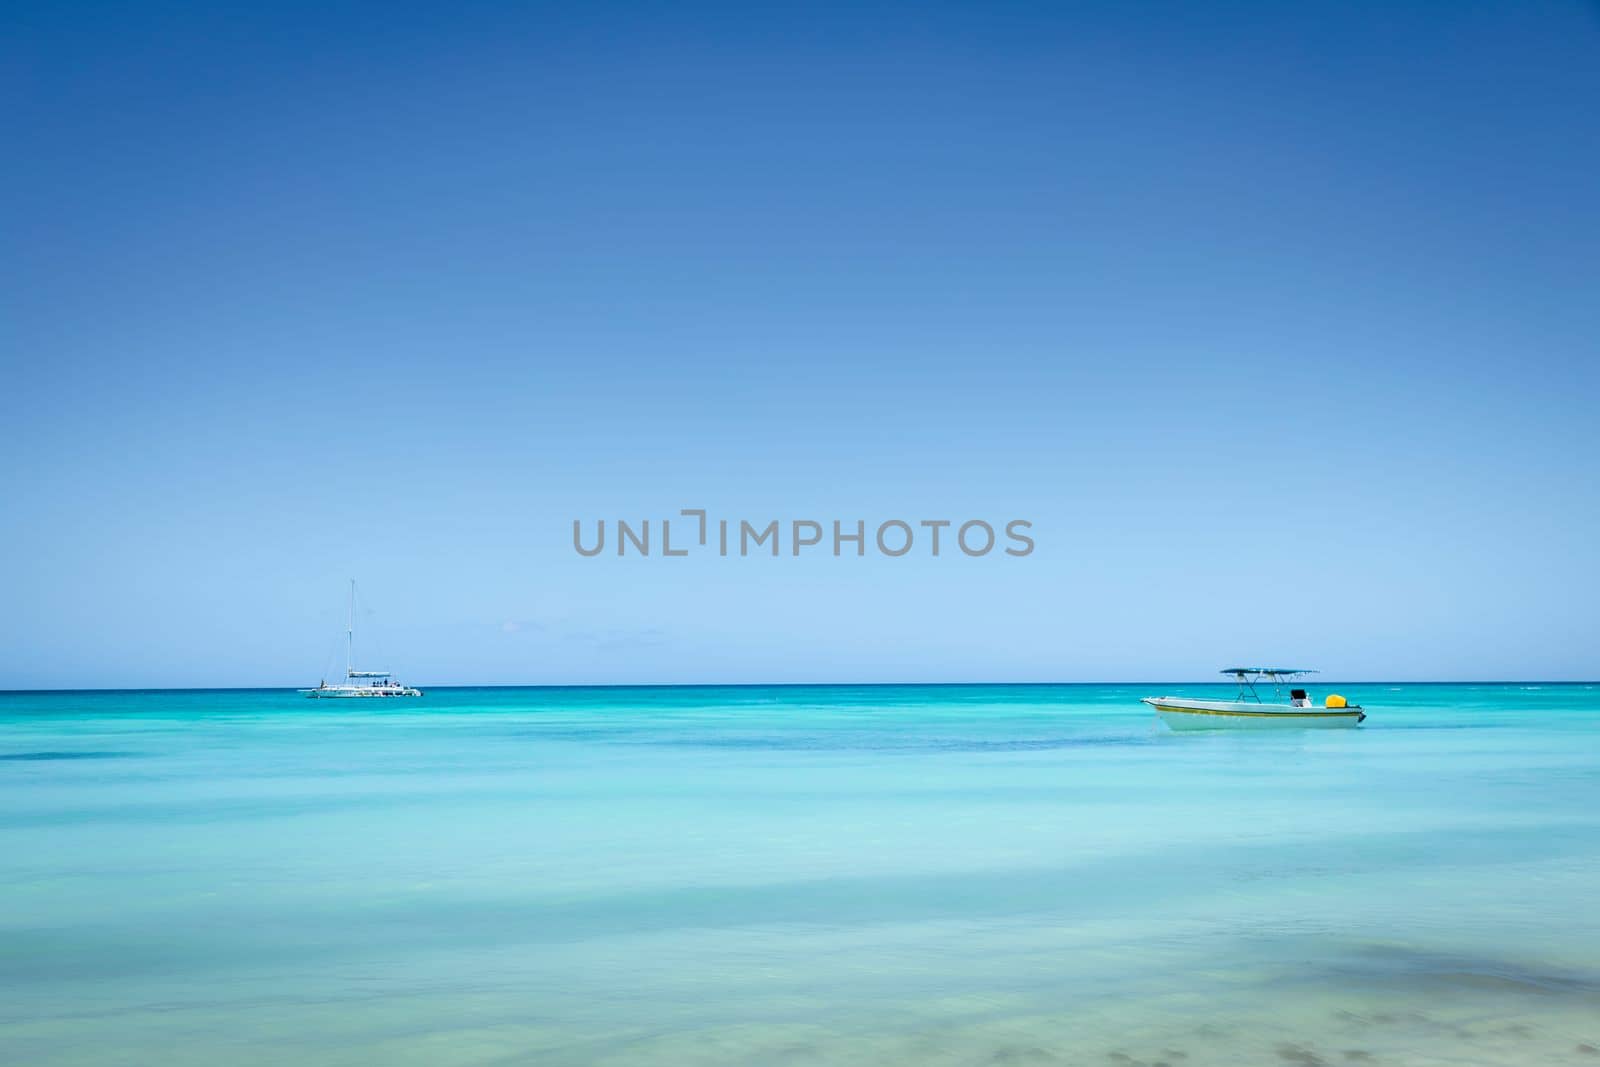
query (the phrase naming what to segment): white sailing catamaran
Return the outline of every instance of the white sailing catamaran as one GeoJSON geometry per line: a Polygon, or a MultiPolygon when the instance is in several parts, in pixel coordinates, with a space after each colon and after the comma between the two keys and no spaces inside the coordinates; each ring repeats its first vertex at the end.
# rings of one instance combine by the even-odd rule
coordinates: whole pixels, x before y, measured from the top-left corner
{"type": "Polygon", "coordinates": [[[422,697],[421,690],[392,681],[390,671],[358,670],[353,667],[353,644],[355,583],[352,578],[350,585],[349,608],[347,627],[347,664],[344,684],[329,685],[324,679],[316,688],[300,690],[308,698],[353,698],[422,697]]]}

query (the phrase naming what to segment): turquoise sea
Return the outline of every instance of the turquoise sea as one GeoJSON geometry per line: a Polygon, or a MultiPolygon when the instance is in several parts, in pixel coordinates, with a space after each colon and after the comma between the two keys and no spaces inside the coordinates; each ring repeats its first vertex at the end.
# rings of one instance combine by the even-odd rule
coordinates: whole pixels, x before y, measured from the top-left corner
{"type": "Polygon", "coordinates": [[[1169,734],[1137,697],[1231,692],[1219,686],[1135,685],[430,690],[420,701],[312,702],[287,691],[0,693],[0,1062],[23,1064],[1049,1065],[1600,1064],[1600,684],[1327,684],[1370,710],[1359,731],[1169,734]]]}

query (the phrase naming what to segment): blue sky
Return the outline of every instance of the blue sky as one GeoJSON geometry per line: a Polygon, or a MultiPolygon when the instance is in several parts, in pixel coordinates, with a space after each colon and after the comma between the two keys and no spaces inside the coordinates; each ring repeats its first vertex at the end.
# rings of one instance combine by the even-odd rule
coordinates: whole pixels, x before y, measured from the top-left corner
{"type": "Polygon", "coordinates": [[[0,96],[8,101],[3,243],[0,687],[315,684],[338,634],[347,577],[368,591],[371,654],[418,683],[1124,679],[1202,677],[1239,659],[1307,662],[1341,678],[1595,678],[1600,371],[1600,17],[1582,4],[529,5],[386,3],[201,10],[178,4],[12,6],[0,55],[0,96]],[[691,506],[736,519],[1030,519],[1038,550],[1012,558],[582,559],[571,550],[571,520],[661,518],[691,506]]]}

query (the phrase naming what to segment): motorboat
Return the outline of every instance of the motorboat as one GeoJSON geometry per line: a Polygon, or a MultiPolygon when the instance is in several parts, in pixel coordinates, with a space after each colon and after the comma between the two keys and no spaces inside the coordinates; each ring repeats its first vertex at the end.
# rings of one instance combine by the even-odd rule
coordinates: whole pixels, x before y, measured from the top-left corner
{"type": "Polygon", "coordinates": [[[1304,688],[1294,687],[1293,682],[1318,672],[1314,670],[1268,667],[1234,667],[1219,672],[1233,678],[1239,689],[1235,700],[1212,700],[1173,696],[1141,698],[1170,729],[1182,731],[1220,729],[1299,728],[1334,728],[1358,726],[1367,717],[1360,705],[1350,703],[1341,694],[1329,694],[1319,708],[1304,688]],[[1274,701],[1264,701],[1257,686],[1272,685],[1274,701]],[[1288,703],[1281,703],[1285,687],[1288,691],[1288,703]]]}
{"type": "Polygon", "coordinates": [[[374,698],[419,697],[424,695],[419,689],[401,684],[393,680],[391,672],[376,670],[359,670],[354,667],[353,649],[355,584],[353,579],[350,584],[349,605],[346,636],[347,664],[343,683],[330,684],[324,679],[318,687],[301,690],[302,694],[310,698],[374,698]]]}

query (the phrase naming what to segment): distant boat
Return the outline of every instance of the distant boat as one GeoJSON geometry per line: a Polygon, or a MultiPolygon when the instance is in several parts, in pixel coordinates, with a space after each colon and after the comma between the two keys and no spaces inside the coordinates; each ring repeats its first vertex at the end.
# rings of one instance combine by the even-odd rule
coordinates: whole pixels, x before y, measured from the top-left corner
{"type": "Polygon", "coordinates": [[[304,695],[311,698],[361,698],[422,697],[421,690],[392,681],[390,671],[358,670],[353,667],[353,633],[355,590],[355,582],[352,578],[350,585],[349,608],[347,627],[347,666],[344,684],[329,685],[324,679],[316,688],[300,690],[304,695]]]}
{"type": "Polygon", "coordinates": [[[1322,707],[1316,707],[1305,689],[1290,687],[1288,703],[1264,703],[1255,688],[1258,683],[1271,682],[1276,700],[1282,697],[1282,687],[1306,675],[1319,673],[1313,670],[1263,667],[1226,668],[1220,673],[1234,677],[1238,687],[1238,697],[1232,701],[1205,700],[1185,697],[1145,697],[1141,701],[1153,707],[1163,722],[1173,730],[1354,727],[1366,719],[1364,710],[1337,694],[1329,694],[1322,707]]]}

